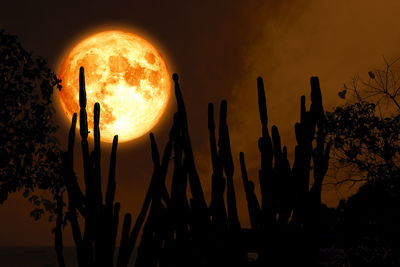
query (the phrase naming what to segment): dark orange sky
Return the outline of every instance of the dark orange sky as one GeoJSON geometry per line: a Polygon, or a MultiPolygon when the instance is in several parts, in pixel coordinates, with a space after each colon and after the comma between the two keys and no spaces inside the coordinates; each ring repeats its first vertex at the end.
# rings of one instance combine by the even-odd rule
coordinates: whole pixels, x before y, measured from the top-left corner
{"type": "MultiPolygon", "coordinates": [[[[75,41],[89,33],[104,29],[131,29],[153,41],[167,60],[171,73],[176,72],[180,74],[183,93],[188,110],[189,126],[198,169],[208,200],[210,187],[210,162],[208,146],[207,113],[207,102],[219,103],[223,99],[228,99],[228,120],[231,133],[232,150],[237,163],[240,150],[245,152],[250,178],[258,182],[259,155],[257,151],[257,140],[260,134],[256,92],[256,76],[263,76],[266,88],[270,126],[276,124],[280,130],[283,142],[292,151],[294,144],[294,124],[298,119],[299,102],[302,94],[309,96],[309,76],[319,76],[326,110],[344,102],[337,95],[338,90],[357,73],[364,74],[371,69],[383,66],[382,56],[391,59],[400,56],[400,29],[398,20],[399,0],[361,0],[223,1],[153,1],[73,1],[56,2],[52,1],[15,1],[1,4],[0,15],[0,28],[19,36],[25,48],[47,59],[51,67],[56,71],[61,58],[75,41]]],[[[117,157],[117,201],[121,202],[122,213],[132,212],[135,217],[142,202],[151,174],[152,166],[148,138],[145,136],[137,141],[120,145],[117,157]]],[[[29,216],[30,207],[26,200],[14,194],[0,209],[1,223],[0,246],[21,245],[52,245],[53,240],[50,233],[52,225],[43,220],[35,222],[29,216]]],[[[160,124],[153,130],[161,147],[166,140],[172,113],[176,109],[172,101],[169,110],[160,124]]],[[[236,163],[235,179],[239,212],[244,226],[248,221],[243,188],[236,163]]],[[[324,202],[334,206],[339,199],[335,191],[326,191],[323,196],[324,202]]],[[[66,119],[60,116],[60,142],[65,145],[67,125],[66,119]]],[[[103,172],[107,174],[110,145],[103,145],[103,172]]],[[[65,238],[65,245],[72,245],[72,238],[67,230],[65,238]]]]}

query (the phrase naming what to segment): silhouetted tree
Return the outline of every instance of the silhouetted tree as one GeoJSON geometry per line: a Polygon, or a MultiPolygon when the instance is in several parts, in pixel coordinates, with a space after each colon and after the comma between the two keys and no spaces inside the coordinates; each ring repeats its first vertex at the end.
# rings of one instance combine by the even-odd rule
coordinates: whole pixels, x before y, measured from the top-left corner
{"type": "MultiPolygon", "coordinates": [[[[55,196],[63,184],[60,178],[61,164],[60,150],[54,135],[56,128],[53,120],[54,110],[52,106],[52,96],[54,88],[61,89],[60,81],[47,65],[46,61],[42,58],[33,56],[22,47],[17,37],[0,30],[0,158],[0,204],[6,200],[9,194],[18,190],[23,190],[24,197],[28,197],[33,192],[38,189],[49,190],[55,196]]],[[[39,207],[42,203],[46,210],[55,212],[55,203],[52,199],[48,200],[42,196],[33,195],[28,199],[39,207]]],[[[37,220],[44,211],[41,207],[31,213],[37,220]]]]}
{"type": "Polygon", "coordinates": [[[366,80],[356,75],[350,85],[344,85],[344,90],[338,93],[340,97],[347,100],[345,104],[335,108],[333,112],[327,113],[327,129],[334,146],[330,168],[334,179],[328,182],[337,187],[345,184],[350,186],[357,185],[358,190],[346,200],[342,200],[338,208],[339,220],[338,230],[340,237],[339,246],[345,249],[345,262],[353,266],[396,266],[400,264],[399,249],[400,233],[397,226],[400,222],[400,156],[400,107],[399,103],[400,83],[400,73],[396,66],[399,59],[389,63],[385,60],[385,68],[369,71],[366,80]]]}
{"type": "Polygon", "coordinates": [[[399,155],[400,149],[400,72],[396,66],[398,59],[389,64],[385,59],[386,68],[368,72],[368,79],[362,79],[357,74],[349,86],[345,84],[343,91],[339,92],[339,96],[347,100],[346,104],[336,107],[334,111],[327,113],[327,129],[334,145],[334,149],[332,155],[331,170],[335,180],[329,183],[336,184],[364,182],[370,180],[397,178],[400,173],[400,159],[399,155]]]}

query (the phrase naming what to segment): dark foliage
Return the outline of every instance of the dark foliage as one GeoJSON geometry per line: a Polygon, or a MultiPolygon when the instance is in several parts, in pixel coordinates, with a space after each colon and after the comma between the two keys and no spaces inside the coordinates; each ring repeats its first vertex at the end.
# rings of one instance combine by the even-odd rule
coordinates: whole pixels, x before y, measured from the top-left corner
{"type": "Polygon", "coordinates": [[[331,165],[332,168],[342,168],[348,171],[343,177],[336,177],[338,183],[364,181],[382,179],[390,179],[400,172],[399,168],[400,136],[400,114],[396,114],[392,116],[383,118],[377,114],[377,104],[361,101],[339,107],[332,112],[327,114],[328,125],[327,129],[329,132],[334,144],[335,165],[331,165]]]}
{"type": "MultiPolygon", "coordinates": [[[[0,29],[0,158],[0,204],[4,202],[10,193],[22,189],[24,197],[28,197],[36,189],[50,190],[55,195],[62,185],[60,173],[61,167],[60,152],[55,136],[56,127],[52,119],[55,111],[52,106],[52,96],[54,88],[62,89],[59,81],[54,73],[49,69],[45,60],[39,57],[35,57],[23,48],[16,37],[0,29]]],[[[45,210],[53,212],[55,208],[54,202],[35,195],[28,200],[39,206],[43,203],[43,208],[38,208],[31,213],[37,219],[45,210]]]]}
{"type": "Polygon", "coordinates": [[[352,83],[339,93],[340,98],[348,99],[346,103],[338,107],[334,111],[327,113],[327,126],[328,136],[332,138],[334,146],[330,167],[334,179],[327,182],[337,187],[343,185],[355,186],[359,187],[356,193],[340,203],[337,212],[338,223],[335,230],[339,238],[336,246],[344,249],[344,256],[340,263],[352,266],[398,266],[400,262],[399,252],[400,244],[400,234],[398,227],[400,220],[400,156],[400,108],[399,104],[400,80],[400,72],[395,67],[396,60],[391,63],[386,62],[386,68],[368,72],[368,79],[361,79],[358,75],[353,79],[352,83]]]}

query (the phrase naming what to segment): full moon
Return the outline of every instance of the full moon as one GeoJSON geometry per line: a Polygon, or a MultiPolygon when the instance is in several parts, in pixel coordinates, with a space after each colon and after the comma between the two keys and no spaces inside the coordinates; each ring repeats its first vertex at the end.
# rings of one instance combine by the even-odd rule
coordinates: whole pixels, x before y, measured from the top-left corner
{"type": "Polygon", "coordinates": [[[114,135],[118,135],[119,142],[126,142],[142,136],[153,128],[161,118],[166,108],[170,95],[170,89],[169,74],[164,60],[156,48],[146,40],[133,33],[118,31],[105,31],[90,36],[78,43],[68,54],[62,62],[59,76],[62,81],[62,89],[59,93],[61,107],[71,122],[74,111],[79,114],[79,69],[82,65],[85,70],[85,79],[86,85],[88,126],[91,133],[93,128],[93,109],[96,102],[100,102],[100,125],[101,141],[111,143],[114,135]]]}

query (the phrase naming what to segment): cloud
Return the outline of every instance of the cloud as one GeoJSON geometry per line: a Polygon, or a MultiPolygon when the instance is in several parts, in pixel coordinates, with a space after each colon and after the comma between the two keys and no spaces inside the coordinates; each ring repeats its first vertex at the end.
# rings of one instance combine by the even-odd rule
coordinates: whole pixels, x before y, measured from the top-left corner
{"type": "MultiPolygon", "coordinates": [[[[311,76],[319,76],[325,108],[328,110],[345,102],[337,96],[344,82],[348,82],[355,74],[367,75],[369,70],[383,65],[382,55],[391,60],[399,56],[400,28],[396,27],[400,8],[400,2],[395,0],[375,1],[316,0],[314,1],[287,1],[275,8],[273,16],[258,16],[254,18],[252,28],[259,28],[259,37],[246,48],[247,52],[243,57],[243,72],[235,83],[228,100],[231,106],[230,115],[231,138],[236,150],[245,151],[252,179],[257,179],[258,162],[257,139],[261,133],[257,103],[256,76],[263,76],[265,84],[270,122],[270,126],[277,125],[280,130],[283,144],[288,145],[289,153],[293,151],[295,143],[294,130],[294,123],[299,121],[300,96],[304,94],[309,101],[310,93],[309,80],[311,76]]],[[[332,205],[337,203],[336,193],[325,194],[324,201],[332,205]]],[[[270,7],[267,2],[262,8],[267,11],[270,7]]]]}

